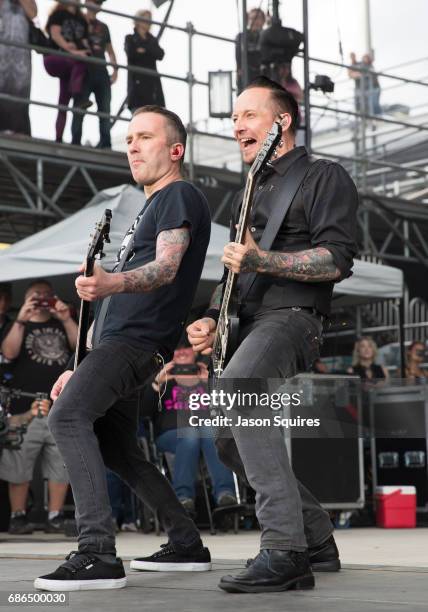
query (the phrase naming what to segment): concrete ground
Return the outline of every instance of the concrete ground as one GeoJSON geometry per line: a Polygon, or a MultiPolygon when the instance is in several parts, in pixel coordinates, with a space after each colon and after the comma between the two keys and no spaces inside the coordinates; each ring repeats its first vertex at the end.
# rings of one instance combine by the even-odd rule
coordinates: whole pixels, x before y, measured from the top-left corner
{"type": "MultiPolygon", "coordinates": [[[[69,609],[78,611],[105,612],[124,610],[144,610],[148,612],[235,612],[238,606],[243,611],[332,612],[414,612],[428,609],[428,529],[400,530],[350,529],[336,532],[336,538],[341,554],[343,569],[339,574],[316,574],[316,588],[310,591],[249,595],[230,595],[219,590],[216,585],[222,575],[242,569],[245,559],[257,553],[259,533],[243,531],[236,535],[231,534],[203,535],[204,541],[210,549],[214,562],[213,571],[204,573],[162,573],[135,572],[129,569],[129,560],[138,555],[151,554],[166,538],[142,534],[119,534],[117,541],[118,554],[124,559],[128,577],[128,588],[115,591],[94,591],[71,593],[69,609]]],[[[54,569],[67,553],[76,548],[74,540],[56,535],[47,535],[38,532],[29,536],[11,536],[0,532],[0,608],[13,611],[15,605],[7,604],[5,594],[18,591],[33,592],[33,579],[54,569]]]]}

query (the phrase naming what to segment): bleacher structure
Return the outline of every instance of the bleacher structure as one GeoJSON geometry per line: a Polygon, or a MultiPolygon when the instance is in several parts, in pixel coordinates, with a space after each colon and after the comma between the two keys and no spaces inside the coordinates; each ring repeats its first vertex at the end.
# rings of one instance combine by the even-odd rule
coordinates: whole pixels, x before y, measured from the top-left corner
{"type": "MultiPolygon", "coordinates": [[[[411,109],[398,105],[388,108],[380,117],[355,112],[353,98],[326,97],[312,89],[305,80],[305,108],[310,110],[310,132],[300,136],[310,148],[313,155],[337,160],[346,167],[356,182],[361,200],[358,216],[360,235],[361,258],[404,268],[407,285],[404,310],[407,340],[415,337],[425,340],[427,336],[427,316],[428,284],[419,281],[428,273],[428,103],[411,109]]],[[[132,181],[123,145],[114,142],[112,151],[62,144],[46,140],[0,134],[0,242],[13,243],[75,212],[87,203],[94,194],[106,188],[132,181]]],[[[185,28],[162,24],[183,32],[188,39],[188,69],[186,77],[160,74],[164,78],[171,78],[185,82],[188,88],[189,143],[186,160],[188,176],[207,194],[214,222],[228,225],[230,201],[243,182],[243,173],[239,153],[231,134],[231,123],[210,120],[195,122],[193,116],[193,89],[196,84],[208,86],[207,82],[197,81],[192,73],[192,42],[198,35],[234,44],[235,40],[196,31],[190,22],[185,28]]],[[[374,329],[389,339],[397,323],[396,309],[390,305],[378,304],[362,308],[357,317],[359,333],[374,329]]],[[[378,72],[384,90],[407,86],[420,87],[428,93],[428,78],[410,78],[390,72],[378,72]]],[[[347,65],[310,57],[303,51],[306,77],[321,66],[348,69],[347,65]]],[[[13,100],[17,103],[36,104],[56,109],[57,105],[28,100],[13,100]]],[[[123,121],[125,131],[127,117],[111,116],[112,121],[123,121]]],[[[130,67],[134,71],[146,73],[151,71],[130,67]]],[[[124,16],[113,11],[104,11],[110,14],[124,16]]],[[[89,62],[103,62],[88,57],[89,62]]],[[[8,99],[7,94],[0,94],[0,98],[8,99]]],[[[122,71],[129,67],[119,66],[122,71]]]]}

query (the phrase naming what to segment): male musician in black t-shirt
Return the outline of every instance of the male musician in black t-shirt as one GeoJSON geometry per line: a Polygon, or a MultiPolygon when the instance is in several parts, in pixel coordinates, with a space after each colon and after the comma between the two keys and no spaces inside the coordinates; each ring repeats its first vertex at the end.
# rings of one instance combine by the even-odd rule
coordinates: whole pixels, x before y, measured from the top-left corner
{"type": "MultiPolygon", "coordinates": [[[[224,249],[223,261],[227,270],[238,273],[240,334],[239,345],[223,373],[225,379],[283,379],[310,369],[312,362],[318,357],[323,317],[329,314],[333,283],[349,275],[356,249],[356,224],[357,193],[353,182],[341,166],[328,160],[309,161],[304,147],[295,147],[295,133],[298,109],[294,98],[278,84],[261,76],[248,86],[237,99],[233,115],[234,131],[245,164],[253,162],[274,121],[279,120],[282,125],[282,138],[271,161],[257,182],[244,245],[234,241],[242,196],[236,200],[231,223],[231,241],[224,249]],[[259,243],[268,221],[279,207],[284,208],[288,187],[295,177],[296,166],[302,170],[302,164],[307,164],[306,173],[269,250],[261,250],[259,243]],[[254,283],[245,283],[250,273],[255,273],[254,283]]],[[[245,476],[256,492],[256,513],[262,529],[260,553],[241,575],[223,577],[219,587],[232,592],[258,592],[313,587],[314,581],[311,570],[337,571],[340,565],[329,516],[314,498],[295,478],[290,467],[283,435],[279,427],[232,427],[231,436],[218,438],[218,451],[221,459],[230,467],[245,476]]],[[[213,343],[223,286],[220,282],[205,317],[188,327],[189,339],[195,351],[209,354],[213,343]]],[[[270,410],[265,406],[263,416],[269,416],[270,410]]]]}
{"type": "Polygon", "coordinates": [[[181,177],[187,132],[178,116],[162,107],[146,106],[136,111],[129,125],[127,138],[128,158],[134,180],[143,187],[147,199],[143,211],[125,237],[122,252],[126,261],[122,271],[108,273],[100,266],[95,266],[93,277],[80,276],[76,281],[77,292],[82,299],[92,301],[111,297],[103,320],[101,308],[96,315],[92,349],[74,372],[66,371],[54,385],[51,396],[55,401],[49,417],[49,424],[67,468],[74,495],[78,533],[78,550],[53,573],[36,579],[34,587],[46,590],[107,589],[125,587],[126,579],[122,561],[116,557],[115,536],[107,488],[105,466],[115,472],[159,517],[170,541],[158,553],[132,561],[131,568],[145,570],[205,571],[211,569],[210,553],[203,547],[198,530],[175,495],[171,485],[152,463],[146,460],[137,442],[138,406],[126,399],[138,387],[142,386],[170,359],[182,333],[202,270],[210,235],[210,217],[207,201],[200,191],[181,177]],[[128,250],[124,245],[131,239],[128,250]]]}

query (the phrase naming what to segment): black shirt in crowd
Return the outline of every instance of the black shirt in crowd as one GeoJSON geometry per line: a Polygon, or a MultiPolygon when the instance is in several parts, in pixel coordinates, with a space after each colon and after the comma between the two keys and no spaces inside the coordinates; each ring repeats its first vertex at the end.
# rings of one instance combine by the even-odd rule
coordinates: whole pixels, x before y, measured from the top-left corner
{"type": "Polygon", "coordinates": [[[88,38],[88,27],[86,19],[84,17],[77,14],[73,14],[66,10],[59,9],[50,15],[46,26],[46,30],[51,40],[51,46],[55,49],[60,49],[60,48],[51,37],[51,26],[56,25],[61,27],[61,34],[66,41],[74,43],[78,49],[84,49],[85,47],[83,41],[88,38]]]}
{"type": "MultiPolygon", "coordinates": [[[[62,372],[70,357],[71,351],[65,330],[61,322],[56,319],[52,318],[45,323],[27,322],[25,326],[24,336],[19,355],[6,367],[12,376],[8,386],[32,393],[40,392],[49,394],[53,385],[62,372]]],[[[29,409],[33,400],[28,398],[13,399],[11,410],[12,414],[21,414],[29,409]]]]}
{"type": "MultiPolygon", "coordinates": [[[[134,109],[141,106],[149,104],[157,104],[161,106],[165,106],[165,102],[160,77],[155,74],[145,74],[129,71],[128,74],[128,97],[127,104],[130,109],[134,109]]],[[[163,59],[165,53],[154,36],[148,33],[144,39],[135,30],[134,33],[126,36],[125,41],[125,50],[128,61],[128,65],[136,66],[152,70],[157,71],[156,61],[163,59]],[[138,51],[143,48],[144,52],[138,51]]]]}
{"type": "MultiPolygon", "coordinates": [[[[341,279],[350,276],[354,257],[357,253],[356,234],[357,229],[356,214],[358,203],[358,194],[353,181],[342,166],[332,161],[320,159],[313,162],[296,194],[270,250],[290,253],[322,246],[331,252],[335,264],[341,273],[341,279]]],[[[266,274],[257,274],[256,279],[246,297],[241,309],[241,317],[246,318],[267,310],[293,306],[312,307],[324,315],[329,314],[334,282],[303,282],[266,274]]],[[[294,162],[307,154],[304,147],[296,147],[268,165],[257,182],[249,222],[250,231],[255,241],[259,242],[269,217],[277,206],[281,206],[281,199],[287,187],[287,179],[292,171],[294,162]]],[[[235,225],[238,221],[242,192],[240,192],[235,201],[231,226],[231,241],[236,236],[235,225]]],[[[246,274],[241,274],[237,283],[244,280],[246,274]]]]}
{"type": "Polygon", "coordinates": [[[168,430],[172,430],[184,427],[189,427],[189,417],[193,415],[208,417],[208,408],[196,401],[196,397],[207,393],[207,387],[205,383],[201,381],[191,386],[180,385],[175,379],[171,378],[161,390],[161,400],[159,397],[159,393],[152,388],[151,384],[147,385],[144,390],[142,407],[143,409],[142,416],[146,416],[152,419],[154,426],[154,432],[156,437],[168,430]],[[193,411],[189,407],[189,399],[193,394],[192,403],[193,411]],[[202,411],[207,410],[206,416],[202,411]]]}
{"type": "Polygon", "coordinates": [[[116,294],[112,296],[101,335],[100,341],[108,339],[124,340],[147,350],[160,350],[165,358],[169,358],[178,343],[199,282],[209,242],[211,226],[208,204],[202,192],[190,183],[182,180],[169,184],[149,198],[149,204],[142,220],[135,231],[134,246],[123,269],[124,272],[137,268],[155,260],[156,256],[156,242],[159,232],[189,226],[191,241],[184,255],[173,283],[148,292],[116,294]]]}
{"type": "MultiPolygon", "coordinates": [[[[104,59],[107,45],[111,43],[111,39],[109,29],[107,25],[97,19],[94,19],[88,22],[88,40],[92,56],[97,58],[104,59]]],[[[91,70],[104,70],[105,66],[99,66],[94,64],[89,66],[91,70]]]]}

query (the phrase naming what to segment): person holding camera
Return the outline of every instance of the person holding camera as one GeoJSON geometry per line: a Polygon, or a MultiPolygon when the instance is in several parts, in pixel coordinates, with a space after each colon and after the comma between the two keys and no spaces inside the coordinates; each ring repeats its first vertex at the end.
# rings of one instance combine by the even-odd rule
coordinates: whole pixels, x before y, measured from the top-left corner
{"type": "MultiPolygon", "coordinates": [[[[1,351],[6,359],[10,361],[11,386],[26,392],[43,392],[48,393],[68,361],[77,341],[77,325],[71,316],[69,307],[54,296],[52,286],[48,281],[40,279],[31,283],[25,294],[25,300],[15,321],[10,327],[1,344],[1,351]]],[[[62,528],[62,510],[68,486],[68,478],[59,452],[47,425],[47,419],[42,412],[41,418],[33,419],[30,423],[21,449],[16,451],[5,451],[0,462],[0,478],[9,483],[9,494],[12,512],[9,533],[23,534],[32,533],[32,526],[28,522],[26,514],[28,491],[35,463],[39,454],[43,452],[43,476],[48,479],[49,495],[49,513],[46,528],[46,532],[59,532],[62,528]]],[[[29,399],[22,397],[14,399],[11,411],[12,415],[19,415],[28,411],[32,402],[29,399]]]]}
{"type": "Polygon", "coordinates": [[[208,369],[203,362],[196,362],[192,347],[181,346],[175,350],[173,358],[157,376],[152,384],[152,390],[148,390],[154,410],[154,423],[157,449],[162,452],[172,453],[175,457],[173,473],[173,487],[182,505],[191,515],[195,511],[195,486],[198,474],[199,457],[202,451],[212,482],[214,499],[218,507],[237,504],[233,474],[218,458],[210,427],[197,427],[189,425],[187,417],[192,414],[189,408],[189,399],[207,392],[208,369]]]}

